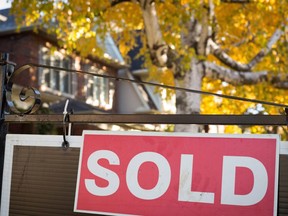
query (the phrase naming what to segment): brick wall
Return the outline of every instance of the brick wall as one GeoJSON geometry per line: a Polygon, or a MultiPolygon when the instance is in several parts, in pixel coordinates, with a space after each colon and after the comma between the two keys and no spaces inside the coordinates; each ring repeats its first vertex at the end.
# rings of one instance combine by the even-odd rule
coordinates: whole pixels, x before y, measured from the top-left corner
{"type": "MultiPolygon", "coordinates": [[[[10,60],[17,64],[16,69],[21,66],[30,63],[40,63],[40,59],[39,52],[41,46],[46,46],[48,41],[51,45],[56,43],[48,36],[45,33],[41,32],[37,34],[32,31],[27,31],[19,33],[13,32],[10,34],[0,35],[0,52],[5,52],[10,54],[10,60]]],[[[13,82],[19,85],[24,86],[34,87],[39,90],[38,77],[38,68],[31,68],[22,72],[17,76],[13,82]]],[[[9,133],[37,133],[38,126],[31,124],[10,124],[9,129],[9,133]]],[[[76,96],[75,99],[85,101],[86,92],[84,91],[85,85],[84,75],[77,74],[77,78],[72,82],[77,82],[77,88],[74,94],[76,96]]],[[[113,67],[105,66],[103,62],[99,63],[96,59],[91,59],[87,61],[98,66],[96,67],[102,68],[108,76],[109,75],[116,76],[117,69],[113,67]]],[[[80,127],[76,129],[76,134],[81,134],[81,130],[84,129],[80,127]]],[[[75,62],[76,55],[71,56],[73,62],[75,62]]],[[[82,68],[84,61],[81,61],[81,66],[80,70],[84,70],[84,67],[82,68]]],[[[44,95],[41,91],[43,101],[44,95]]],[[[59,97],[58,100],[62,98],[59,97]]]]}
{"type": "MultiPolygon", "coordinates": [[[[1,36],[0,42],[1,52],[6,52],[10,54],[10,60],[18,64],[16,68],[28,63],[39,63],[38,56],[39,44],[44,42],[32,32],[25,32],[27,33],[16,34],[4,36],[1,36]]],[[[37,87],[37,82],[36,71],[35,69],[31,69],[23,72],[18,76],[16,78],[15,83],[26,86],[32,86],[37,87]]]]}

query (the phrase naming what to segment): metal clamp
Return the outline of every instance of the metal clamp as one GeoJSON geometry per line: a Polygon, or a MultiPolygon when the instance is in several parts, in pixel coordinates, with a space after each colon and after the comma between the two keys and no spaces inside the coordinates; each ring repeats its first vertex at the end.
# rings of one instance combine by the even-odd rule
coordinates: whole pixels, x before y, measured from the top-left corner
{"type": "Polygon", "coordinates": [[[65,105],[63,113],[63,139],[62,146],[64,150],[68,149],[69,147],[69,143],[66,138],[66,135],[69,136],[71,135],[71,125],[69,115],[72,113],[67,112],[67,109],[69,101],[67,98],[65,105]],[[68,132],[67,134],[66,128],[67,128],[66,126],[68,122],[68,132]]]}

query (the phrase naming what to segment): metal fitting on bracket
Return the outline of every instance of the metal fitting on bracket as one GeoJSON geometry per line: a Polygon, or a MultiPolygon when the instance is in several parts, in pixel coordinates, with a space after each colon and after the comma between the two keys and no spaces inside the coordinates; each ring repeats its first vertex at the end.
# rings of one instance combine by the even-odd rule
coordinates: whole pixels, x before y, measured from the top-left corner
{"type": "Polygon", "coordinates": [[[16,65],[17,64],[11,61],[9,61],[9,54],[7,53],[0,53],[0,66],[7,66],[6,71],[6,75],[8,79],[11,76],[15,69],[16,65]]]}
{"type": "Polygon", "coordinates": [[[69,147],[69,143],[66,138],[66,135],[69,136],[71,135],[71,124],[70,120],[69,115],[72,114],[72,111],[70,112],[67,111],[68,105],[69,104],[69,100],[67,98],[65,105],[63,113],[63,139],[62,146],[64,150],[68,149],[69,147]],[[67,127],[67,122],[68,124],[68,133],[66,129],[67,127]]]}

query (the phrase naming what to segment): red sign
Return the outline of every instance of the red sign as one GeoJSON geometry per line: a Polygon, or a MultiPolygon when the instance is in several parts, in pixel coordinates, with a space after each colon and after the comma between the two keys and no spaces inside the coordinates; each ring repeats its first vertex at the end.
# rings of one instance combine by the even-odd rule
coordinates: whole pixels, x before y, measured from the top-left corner
{"type": "Polygon", "coordinates": [[[231,216],[255,215],[268,216],[276,215],[277,208],[278,158],[279,153],[277,136],[249,136],[245,135],[237,136],[195,135],[163,133],[105,133],[85,132],[83,145],[81,151],[75,200],[75,211],[89,213],[113,215],[147,215],[151,216],[168,215],[197,215],[208,216],[212,215],[231,216]]]}

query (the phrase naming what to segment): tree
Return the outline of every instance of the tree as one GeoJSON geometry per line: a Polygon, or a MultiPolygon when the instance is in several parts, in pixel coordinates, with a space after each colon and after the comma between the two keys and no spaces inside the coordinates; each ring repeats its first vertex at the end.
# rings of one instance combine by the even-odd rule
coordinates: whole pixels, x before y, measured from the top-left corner
{"type": "MultiPolygon", "coordinates": [[[[145,56],[146,61],[145,65],[151,72],[151,76],[157,77],[162,82],[174,82],[179,86],[197,90],[202,89],[241,96],[285,103],[287,97],[284,89],[288,89],[287,58],[287,18],[288,4],[283,0],[260,1],[246,0],[199,0],[195,1],[183,0],[92,0],[59,0],[55,1],[39,0],[26,1],[14,0],[12,4],[14,14],[18,16],[18,21],[24,20],[25,24],[38,23],[52,32],[62,41],[61,45],[71,52],[76,49],[84,55],[101,55],[100,44],[95,43],[95,35],[102,37],[109,31],[118,43],[124,57],[129,50],[137,45],[135,41],[136,35],[141,38],[143,45],[139,54],[145,56]]],[[[176,92],[177,113],[191,114],[196,113],[217,113],[216,106],[221,113],[243,113],[252,105],[211,98],[201,98],[201,95],[176,92]]],[[[199,127],[191,125],[177,125],[176,131],[198,131],[199,127]]],[[[265,107],[267,111],[272,113],[279,112],[274,107],[265,107]]]]}

